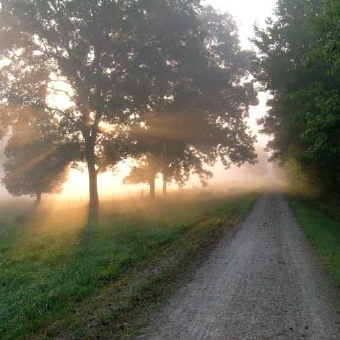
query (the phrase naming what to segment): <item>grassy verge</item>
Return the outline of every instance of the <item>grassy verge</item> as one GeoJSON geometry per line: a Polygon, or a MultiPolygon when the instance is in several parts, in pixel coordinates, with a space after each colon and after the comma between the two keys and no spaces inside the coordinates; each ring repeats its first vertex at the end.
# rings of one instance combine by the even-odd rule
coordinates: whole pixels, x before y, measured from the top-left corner
{"type": "Polygon", "coordinates": [[[162,299],[183,280],[201,257],[218,242],[225,231],[248,214],[258,194],[247,193],[227,198],[176,199],[153,202],[140,200],[103,205],[100,222],[95,225],[84,224],[85,210],[80,208],[71,210],[66,208],[42,209],[36,214],[16,215],[7,209],[0,212],[0,339],[67,338],[101,338],[120,339],[133,337],[162,299]]]}
{"type": "Polygon", "coordinates": [[[303,201],[302,199],[292,195],[288,195],[288,201],[296,216],[299,224],[302,228],[313,246],[323,261],[332,273],[338,286],[340,287],[340,220],[332,213],[331,215],[329,209],[315,202],[307,201],[303,201]]]}

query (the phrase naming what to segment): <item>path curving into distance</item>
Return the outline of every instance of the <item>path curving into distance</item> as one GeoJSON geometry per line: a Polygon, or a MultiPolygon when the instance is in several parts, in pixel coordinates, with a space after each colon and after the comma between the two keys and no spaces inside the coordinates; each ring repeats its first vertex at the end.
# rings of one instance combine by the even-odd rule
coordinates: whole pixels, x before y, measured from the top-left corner
{"type": "Polygon", "coordinates": [[[180,340],[223,339],[243,340],[248,339],[290,339],[335,340],[340,339],[340,307],[337,293],[322,269],[317,259],[297,223],[282,194],[278,192],[265,194],[257,203],[252,212],[243,224],[238,227],[237,232],[228,234],[196,273],[193,280],[179,291],[158,314],[149,328],[138,339],[180,340]]]}

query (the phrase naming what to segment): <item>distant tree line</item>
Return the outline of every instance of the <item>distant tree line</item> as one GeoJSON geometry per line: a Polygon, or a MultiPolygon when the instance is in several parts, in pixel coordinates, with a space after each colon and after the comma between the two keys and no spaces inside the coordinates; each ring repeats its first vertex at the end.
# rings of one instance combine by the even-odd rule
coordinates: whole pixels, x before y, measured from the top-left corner
{"type": "Polygon", "coordinates": [[[5,175],[2,181],[10,193],[15,195],[32,194],[40,198],[42,193],[58,191],[66,178],[69,167],[85,162],[89,176],[90,211],[96,214],[99,204],[96,176],[101,172],[113,169],[122,159],[133,158],[138,164],[126,179],[126,183],[145,182],[149,184],[151,197],[155,194],[155,176],[162,173],[165,193],[167,183],[175,181],[182,186],[192,172],[197,173],[204,185],[212,174],[205,168],[220,159],[226,168],[233,164],[253,163],[256,158],[253,146],[255,139],[248,130],[244,120],[248,113],[249,106],[257,104],[257,95],[249,76],[253,54],[240,48],[235,21],[227,14],[220,14],[211,7],[203,7],[198,0],[142,0],[138,1],[118,0],[2,0],[0,12],[0,57],[1,62],[0,89],[0,137],[10,136],[6,147],[5,175]],[[62,93],[69,102],[67,108],[51,98],[62,93]]]}
{"type": "Polygon", "coordinates": [[[276,18],[267,20],[266,28],[256,28],[256,37],[254,41],[259,50],[256,62],[256,80],[261,83],[264,89],[270,92],[271,98],[268,103],[270,108],[267,114],[260,122],[263,127],[263,131],[273,137],[268,146],[273,152],[273,158],[288,166],[289,170],[294,173],[297,187],[302,185],[308,189],[312,188],[315,195],[339,195],[340,189],[340,8],[340,2],[336,0],[279,0],[275,9],[276,18]]]}

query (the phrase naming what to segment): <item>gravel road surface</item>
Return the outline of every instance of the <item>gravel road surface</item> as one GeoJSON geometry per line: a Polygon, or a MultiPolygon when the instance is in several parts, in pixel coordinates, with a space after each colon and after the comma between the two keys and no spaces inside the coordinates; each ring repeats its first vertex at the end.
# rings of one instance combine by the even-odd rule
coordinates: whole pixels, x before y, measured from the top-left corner
{"type": "Polygon", "coordinates": [[[303,233],[299,228],[283,196],[279,193],[270,193],[265,195],[257,202],[252,213],[243,224],[237,227],[236,231],[226,236],[203,265],[197,271],[193,280],[176,294],[156,317],[151,325],[139,339],[183,340],[218,339],[307,339],[323,340],[340,339],[340,306],[336,291],[323,271],[318,260],[311,249],[303,233]]]}

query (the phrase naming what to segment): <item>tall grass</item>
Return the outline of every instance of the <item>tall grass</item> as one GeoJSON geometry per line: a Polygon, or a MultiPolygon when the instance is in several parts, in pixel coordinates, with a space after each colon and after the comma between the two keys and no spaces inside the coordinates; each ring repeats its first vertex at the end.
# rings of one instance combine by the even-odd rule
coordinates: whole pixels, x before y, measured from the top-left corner
{"type": "MultiPolygon", "coordinates": [[[[8,208],[0,210],[0,338],[9,339],[31,338],[63,333],[64,327],[78,327],[78,336],[87,336],[87,316],[81,316],[76,326],[71,325],[79,310],[85,310],[91,319],[106,318],[91,313],[92,303],[100,296],[116,305],[120,304],[118,292],[125,286],[133,283],[138,272],[154,268],[152,263],[163,263],[174,254],[187,253],[199,246],[203,238],[209,237],[213,231],[237,222],[248,213],[256,197],[255,193],[223,198],[206,198],[194,199],[178,198],[152,202],[147,199],[103,204],[99,222],[95,224],[85,224],[86,207],[70,209],[66,206],[53,208],[42,207],[36,212],[26,210],[18,213],[8,208]]],[[[107,318],[112,318],[111,307],[106,305],[105,309],[99,309],[96,313],[110,314],[107,318]]]]}

